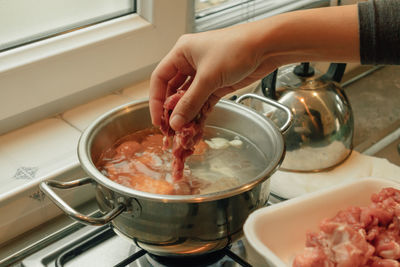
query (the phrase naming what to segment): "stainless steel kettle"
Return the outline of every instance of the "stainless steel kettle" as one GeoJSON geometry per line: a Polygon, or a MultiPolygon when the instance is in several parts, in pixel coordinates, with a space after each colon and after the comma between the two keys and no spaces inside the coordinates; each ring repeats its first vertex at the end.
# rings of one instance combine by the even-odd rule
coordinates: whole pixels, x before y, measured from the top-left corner
{"type": "MultiPolygon", "coordinates": [[[[286,143],[286,156],[281,166],[281,170],[297,172],[316,172],[328,170],[340,164],[351,154],[354,124],[351,106],[344,92],[339,83],[344,73],[346,64],[340,63],[332,63],[325,74],[320,73],[306,62],[298,65],[287,65],[263,78],[255,93],[271,98],[290,108],[294,115],[294,121],[292,126],[284,135],[286,143]]],[[[258,103],[253,103],[253,108],[257,109],[278,123],[284,120],[284,116],[280,114],[278,110],[273,109],[269,106],[258,103]]]]}

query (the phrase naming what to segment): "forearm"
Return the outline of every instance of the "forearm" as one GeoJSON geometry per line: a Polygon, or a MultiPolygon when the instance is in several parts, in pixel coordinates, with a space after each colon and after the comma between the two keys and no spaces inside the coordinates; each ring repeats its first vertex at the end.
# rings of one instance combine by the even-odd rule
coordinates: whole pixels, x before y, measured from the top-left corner
{"type": "Polygon", "coordinates": [[[273,60],[278,66],[295,62],[308,61],[358,62],[360,61],[359,47],[358,20],[357,5],[351,5],[345,6],[324,8],[305,10],[283,14],[254,23],[254,28],[256,32],[262,33],[256,40],[255,44],[262,54],[263,60],[273,60]]]}
{"type": "Polygon", "coordinates": [[[345,6],[298,11],[279,15],[258,21],[212,31],[185,35],[178,40],[174,47],[160,63],[152,74],[150,98],[150,108],[154,125],[160,125],[164,102],[167,91],[177,90],[186,79],[191,78],[191,84],[172,112],[170,123],[173,130],[178,130],[186,123],[190,122],[199,112],[202,107],[207,101],[212,104],[225,95],[259,80],[279,67],[288,63],[310,61],[351,62],[359,62],[358,19],[357,6],[345,6]],[[175,84],[175,79],[179,79],[182,83],[175,84]]]}

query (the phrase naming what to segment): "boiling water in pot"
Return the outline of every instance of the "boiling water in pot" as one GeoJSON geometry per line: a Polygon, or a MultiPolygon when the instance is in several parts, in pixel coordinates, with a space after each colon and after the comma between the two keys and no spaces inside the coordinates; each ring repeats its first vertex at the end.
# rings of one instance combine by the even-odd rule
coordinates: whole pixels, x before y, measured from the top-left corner
{"type": "Polygon", "coordinates": [[[206,126],[204,132],[203,140],[195,147],[194,154],[187,159],[185,163],[184,178],[177,182],[173,182],[171,175],[171,169],[172,156],[171,152],[162,150],[162,136],[157,129],[146,129],[126,136],[104,152],[96,166],[107,177],[120,184],[142,191],[159,194],[181,195],[196,194],[205,194],[229,189],[240,185],[249,181],[256,176],[263,170],[266,159],[263,153],[247,139],[231,131],[215,127],[206,126]]]}

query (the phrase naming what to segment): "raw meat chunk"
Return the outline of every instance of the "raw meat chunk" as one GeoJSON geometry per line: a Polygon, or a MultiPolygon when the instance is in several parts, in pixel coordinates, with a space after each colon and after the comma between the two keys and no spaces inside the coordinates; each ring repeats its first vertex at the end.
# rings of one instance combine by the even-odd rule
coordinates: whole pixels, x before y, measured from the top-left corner
{"type": "Polygon", "coordinates": [[[172,146],[172,153],[174,158],[172,164],[173,171],[172,172],[172,176],[175,182],[183,178],[184,164],[186,158],[193,154],[195,149],[195,145],[202,139],[204,124],[206,116],[210,109],[210,105],[207,101],[203,106],[200,112],[195,119],[185,125],[178,131],[174,131],[170,126],[170,115],[178,102],[184,94],[188,86],[184,86],[184,88],[180,89],[175,93],[167,97],[163,107],[164,111],[162,116],[160,129],[164,136],[164,149],[167,149],[170,145],[170,137],[173,137],[172,146]]]}
{"type": "Polygon", "coordinates": [[[320,224],[320,233],[307,233],[306,247],[302,254],[296,256],[292,266],[299,267],[321,266],[346,267],[368,266],[381,267],[385,267],[400,266],[400,191],[393,188],[384,188],[378,193],[371,196],[372,203],[367,207],[351,207],[343,211],[339,211],[335,217],[323,220],[320,224]]]}

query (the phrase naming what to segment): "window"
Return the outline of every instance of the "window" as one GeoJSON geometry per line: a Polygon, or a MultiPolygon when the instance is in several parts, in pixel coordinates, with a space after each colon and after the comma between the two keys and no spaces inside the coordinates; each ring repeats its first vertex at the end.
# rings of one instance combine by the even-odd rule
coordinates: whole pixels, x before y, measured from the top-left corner
{"type": "Polygon", "coordinates": [[[231,25],[264,18],[281,13],[299,9],[323,6],[329,5],[330,1],[324,0],[195,0],[195,25],[194,32],[200,32],[225,27],[231,25]]]}
{"type": "Polygon", "coordinates": [[[0,16],[1,20],[0,33],[1,38],[0,43],[0,51],[2,51],[43,38],[92,24],[101,22],[106,20],[124,15],[135,13],[136,9],[136,2],[133,0],[121,0],[117,1],[107,0],[72,0],[68,1],[60,0],[45,0],[37,1],[16,0],[12,1],[0,1],[0,16]]]}
{"type": "Polygon", "coordinates": [[[190,31],[198,32],[232,25],[296,9],[330,4],[327,0],[179,0],[173,2],[161,0],[62,0],[65,15],[53,13],[53,8],[61,3],[60,0],[42,0],[38,1],[16,0],[2,0],[0,4],[0,76],[0,134],[7,132],[32,122],[58,113],[148,77],[157,63],[170,49],[181,34],[190,31]],[[53,19],[54,23],[43,23],[45,17],[53,19]],[[42,22],[33,27],[32,20],[42,22]],[[21,4],[25,1],[35,5],[21,4]],[[77,30],[68,30],[79,25],[77,30]],[[16,12],[16,16],[9,15],[16,12]]]}
{"type": "MultiPolygon", "coordinates": [[[[56,114],[74,106],[83,103],[132,83],[148,77],[155,65],[170,49],[174,44],[179,36],[187,31],[188,12],[190,1],[182,0],[175,0],[172,6],[169,1],[159,0],[137,0],[137,12],[133,13],[126,0],[112,1],[108,2],[126,3],[125,7],[120,6],[120,10],[131,10],[129,14],[108,20],[75,30],[43,39],[0,52],[0,134],[4,133],[45,117],[56,114]]],[[[1,1],[10,4],[22,2],[16,0],[1,1]]],[[[31,16],[38,5],[29,11],[31,16]]],[[[3,17],[0,17],[0,25],[3,25],[3,17]]],[[[114,10],[110,14],[121,14],[114,10]]],[[[101,1],[94,0],[89,3],[96,3],[101,1]]],[[[101,21],[105,17],[97,16],[101,21]]],[[[85,3],[77,0],[74,3],[85,3]]],[[[91,8],[87,4],[86,9],[91,8]]]]}

